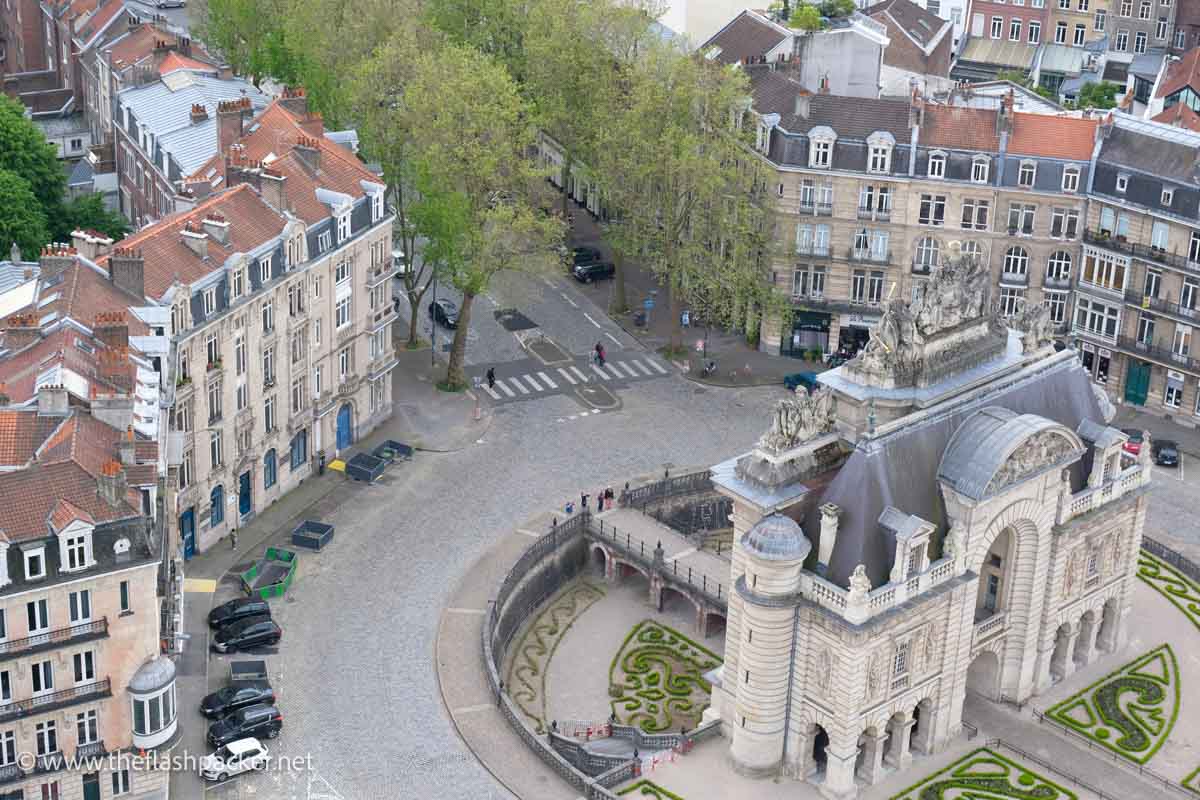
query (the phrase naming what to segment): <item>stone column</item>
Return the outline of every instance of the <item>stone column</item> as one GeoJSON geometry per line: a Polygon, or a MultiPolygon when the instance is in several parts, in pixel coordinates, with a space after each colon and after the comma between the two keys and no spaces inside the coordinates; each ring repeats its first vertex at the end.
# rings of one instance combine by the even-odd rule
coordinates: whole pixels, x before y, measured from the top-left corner
{"type": "Polygon", "coordinates": [[[1074,660],[1074,652],[1080,631],[1078,626],[1074,626],[1070,630],[1065,643],[1065,656],[1063,659],[1061,667],[1061,676],[1062,680],[1067,680],[1074,672],[1076,668],[1074,660]]]}
{"type": "Polygon", "coordinates": [[[882,765],[885,746],[888,736],[886,731],[875,734],[864,734],[865,744],[864,743],[865,755],[864,762],[857,775],[869,784],[874,785],[882,779],[883,775],[882,765]]]}
{"type": "Polygon", "coordinates": [[[912,735],[911,749],[922,755],[930,755],[935,751],[933,746],[935,727],[935,714],[931,703],[927,710],[922,708],[922,715],[916,730],[912,735]]]}
{"type": "Polygon", "coordinates": [[[1088,628],[1081,631],[1081,635],[1085,637],[1082,643],[1083,651],[1081,659],[1076,666],[1085,666],[1094,660],[1096,651],[1096,642],[1099,631],[1100,625],[1099,621],[1094,621],[1088,628]]]}
{"type": "Polygon", "coordinates": [[[826,748],[826,768],[824,780],[820,786],[820,795],[831,800],[853,800],[858,794],[854,773],[858,752],[857,744],[840,741],[835,745],[832,741],[826,748]]]}
{"type": "Polygon", "coordinates": [[[1056,638],[1051,641],[1049,649],[1040,649],[1038,657],[1040,665],[1039,674],[1037,684],[1035,688],[1035,694],[1040,694],[1050,688],[1054,683],[1053,668],[1053,657],[1057,640],[1056,638]]]}
{"type": "Polygon", "coordinates": [[[915,722],[911,717],[906,715],[903,720],[894,720],[890,723],[891,731],[891,742],[885,757],[885,763],[894,768],[900,770],[905,769],[911,765],[912,757],[910,750],[910,731],[915,722]]]}

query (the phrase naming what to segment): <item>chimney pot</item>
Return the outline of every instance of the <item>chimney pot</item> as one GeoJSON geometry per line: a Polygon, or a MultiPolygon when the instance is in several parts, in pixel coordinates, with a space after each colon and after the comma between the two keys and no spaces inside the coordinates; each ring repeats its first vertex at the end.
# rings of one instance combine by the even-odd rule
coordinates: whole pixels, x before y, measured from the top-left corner
{"type": "Polygon", "coordinates": [[[841,511],[840,507],[832,503],[825,503],[820,508],[821,517],[818,556],[818,563],[828,568],[837,537],[839,524],[839,518],[841,511]]]}

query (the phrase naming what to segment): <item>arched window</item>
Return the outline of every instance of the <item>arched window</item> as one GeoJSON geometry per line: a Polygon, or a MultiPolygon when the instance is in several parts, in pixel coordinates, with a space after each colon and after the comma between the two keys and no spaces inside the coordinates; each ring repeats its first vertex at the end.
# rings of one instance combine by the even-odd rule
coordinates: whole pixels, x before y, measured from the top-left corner
{"type": "Polygon", "coordinates": [[[1069,279],[1071,274],[1072,260],[1071,254],[1067,251],[1055,251],[1049,258],[1047,269],[1047,278],[1051,279],[1064,281],[1069,279]]]}
{"type": "Polygon", "coordinates": [[[268,489],[276,483],[277,473],[277,457],[275,449],[271,449],[264,455],[263,478],[264,489],[268,489]]]}
{"type": "Polygon", "coordinates": [[[210,499],[211,503],[210,527],[215,527],[223,523],[224,517],[225,498],[224,493],[223,486],[217,485],[212,490],[210,499]]]}
{"type": "Polygon", "coordinates": [[[933,178],[945,178],[946,156],[944,152],[936,151],[929,156],[928,163],[928,177],[933,178]]]}
{"type": "Polygon", "coordinates": [[[989,158],[981,156],[975,156],[972,161],[972,168],[971,181],[975,183],[986,184],[989,178],[989,158]]]}
{"type": "Polygon", "coordinates": [[[1004,272],[1009,274],[1018,275],[1026,275],[1028,266],[1028,254],[1023,248],[1015,246],[1010,248],[1006,251],[1004,263],[1004,272]]]}
{"type": "Polygon", "coordinates": [[[940,243],[935,237],[924,237],[918,241],[916,252],[916,265],[920,268],[927,270],[936,267],[940,264],[940,243]]]}

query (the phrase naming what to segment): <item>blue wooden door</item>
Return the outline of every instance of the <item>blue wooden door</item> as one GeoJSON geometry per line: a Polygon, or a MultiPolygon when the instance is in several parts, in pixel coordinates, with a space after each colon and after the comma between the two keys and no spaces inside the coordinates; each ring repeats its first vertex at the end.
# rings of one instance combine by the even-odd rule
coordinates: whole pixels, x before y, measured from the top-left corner
{"type": "Polygon", "coordinates": [[[195,553],[195,517],[193,508],[190,508],[179,517],[179,524],[181,540],[183,544],[185,561],[190,559],[195,553]]]}
{"type": "Polygon", "coordinates": [[[344,404],[339,410],[337,418],[336,444],[338,451],[349,447],[353,440],[352,423],[352,410],[350,404],[344,404]]]}
{"type": "Polygon", "coordinates": [[[239,514],[243,516],[251,512],[252,504],[252,490],[251,471],[246,471],[240,476],[239,483],[239,514]]]}

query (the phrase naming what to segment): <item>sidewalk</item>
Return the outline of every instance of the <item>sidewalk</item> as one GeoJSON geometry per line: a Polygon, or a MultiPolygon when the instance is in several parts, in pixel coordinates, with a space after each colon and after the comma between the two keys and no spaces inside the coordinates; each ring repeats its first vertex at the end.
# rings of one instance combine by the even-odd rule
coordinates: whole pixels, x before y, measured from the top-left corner
{"type": "MultiPolygon", "coordinates": [[[[781,383],[785,375],[806,371],[820,371],[825,367],[807,361],[761,352],[747,343],[743,335],[729,333],[719,328],[705,329],[702,325],[683,329],[683,342],[689,351],[687,357],[672,359],[678,364],[688,364],[683,376],[698,383],[719,386],[743,386],[781,383]],[[707,357],[717,363],[716,371],[708,377],[699,376],[704,357],[696,350],[696,344],[706,338],[707,333],[707,357]]],[[[623,330],[649,349],[657,352],[669,344],[673,326],[669,288],[659,284],[650,271],[628,261],[624,265],[626,298],[631,310],[623,315],[609,315],[623,330]],[[640,309],[652,290],[657,291],[647,326],[635,326],[633,311],[640,309]]],[[[590,246],[599,248],[606,257],[611,258],[611,250],[603,240],[599,224],[583,208],[575,207],[574,223],[570,242],[572,246],[590,246]]],[[[612,280],[584,285],[581,290],[607,313],[614,288],[612,280]]]]}

